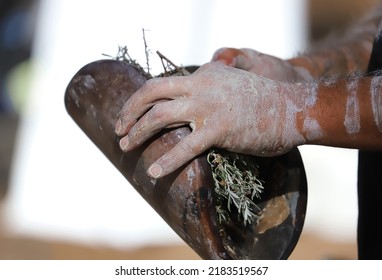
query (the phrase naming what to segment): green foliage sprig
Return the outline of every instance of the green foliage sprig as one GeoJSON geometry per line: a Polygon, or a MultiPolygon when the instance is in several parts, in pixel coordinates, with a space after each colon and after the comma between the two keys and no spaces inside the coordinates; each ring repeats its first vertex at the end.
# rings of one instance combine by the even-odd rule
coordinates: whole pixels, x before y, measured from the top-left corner
{"type": "Polygon", "coordinates": [[[215,186],[215,191],[218,196],[216,210],[220,224],[229,222],[229,212],[231,212],[232,205],[236,207],[238,215],[238,218],[243,220],[244,225],[252,223],[258,219],[261,212],[261,210],[253,201],[255,197],[260,198],[260,194],[263,190],[262,182],[256,176],[257,167],[249,157],[247,156],[222,150],[212,149],[207,156],[207,160],[211,167],[215,186]]]}

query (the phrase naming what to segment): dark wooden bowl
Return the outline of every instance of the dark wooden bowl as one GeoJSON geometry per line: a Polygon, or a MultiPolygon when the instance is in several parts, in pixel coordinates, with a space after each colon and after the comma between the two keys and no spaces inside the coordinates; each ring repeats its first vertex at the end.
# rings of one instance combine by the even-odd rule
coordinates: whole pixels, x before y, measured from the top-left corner
{"type": "MultiPolygon", "coordinates": [[[[186,127],[164,130],[138,149],[125,153],[120,150],[117,137],[114,131],[114,126],[120,110],[133,93],[143,85],[147,78],[131,65],[124,62],[112,60],[100,60],[88,64],[78,71],[68,84],[65,94],[65,105],[68,113],[84,132],[126,178],[138,192],[159,214],[184,241],[203,259],[287,259],[298,241],[304,224],[307,200],[307,182],[303,162],[297,148],[282,156],[265,158],[253,157],[259,167],[260,177],[264,182],[264,191],[258,204],[264,213],[257,223],[244,225],[234,221],[223,225],[218,222],[215,208],[216,200],[210,167],[204,154],[193,160],[173,173],[159,180],[151,180],[146,174],[146,170],[153,162],[170,149],[181,139],[190,133],[190,129],[186,127]]],[[[191,71],[196,67],[190,67],[191,71]]]]}

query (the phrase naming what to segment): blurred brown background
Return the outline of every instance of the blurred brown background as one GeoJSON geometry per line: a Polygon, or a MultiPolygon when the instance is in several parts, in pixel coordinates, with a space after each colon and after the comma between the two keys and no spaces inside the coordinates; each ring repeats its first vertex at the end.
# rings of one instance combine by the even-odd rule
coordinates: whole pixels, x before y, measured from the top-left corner
{"type": "MultiPolygon", "coordinates": [[[[129,250],[90,246],[79,244],[70,244],[58,241],[33,239],[29,237],[6,236],[2,234],[4,228],[0,228],[0,259],[200,259],[187,245],[181,245],[161,247],[151,247],[129,250]]],[[[9,173],[18,122],[18,115],[8,100],[4,91],[4,80],[8,71],[15,65],[29,58],[33,36],[24,36],[20,38],[13,38],[13,45],[1,44],[0,49],[0,91],[1,102],[0,113],[0,203],[6,197],[9,177],[9,173]]],[[[308,11],[310,27],[310,38],[311,42],[324,38],[332,29],[341,30],[350,22],[355,19],[381,1],[371,0],[309,0],[308,11]]],[[[303,232],[299,242],[290,259],[357,259],[356,242],[344,243],[334,242],[313,234],[303,232]]],[[[16,12],[25,17],[23,22],[30,22],[28,11],[34,10],[33,1],[3,1],[0,5],[0,24],[4,25],[0,28],[0,32],[6,32],[4,26],[9,15],[16,12]]],[[[15,25],[15,29],[22,27],[15,25]]]]}

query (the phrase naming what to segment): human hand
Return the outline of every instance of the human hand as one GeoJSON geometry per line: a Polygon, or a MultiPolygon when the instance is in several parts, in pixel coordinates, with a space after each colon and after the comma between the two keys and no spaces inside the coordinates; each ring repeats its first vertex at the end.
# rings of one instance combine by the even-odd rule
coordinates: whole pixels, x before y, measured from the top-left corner
{"type": "Polygon", "coordinates": [[[244,48],[240,49],[234,48],[221,48],[216,51],[213,56],[212,61],[218,61],[230,66],[248,71],[265,77],[273,80],[293,82],[294,81],[310,81],[313,79],[309,72],[304,68],[295,66],[288,61],[269,55],[258,52],[252,49],[244,48]]]}
{"type": "Polygon", "coordinates": [[[148,174],[154,178],[165,176],[213,146],[226,149],[230,151],[262,156],[278,155],[286,152],[295,146],[305,143],[305,138],[301,135],[296,126],[296,114],[301,113],[307,104],[298,93],[293,84],[289,84],[273,81],[246,71],[226,66],[216,61],[202,66],[192,75],[183,77],[178,77],[157,78],[149,80],[130,98],[121,111],[120,116],[116,124],[116,133],[121,137],[120,146],[123,151],[128,151],[136,148],[162,129],[187,125],[191,126],[192,132],[184,138],[171,150],[149,167],[148,174]]]}

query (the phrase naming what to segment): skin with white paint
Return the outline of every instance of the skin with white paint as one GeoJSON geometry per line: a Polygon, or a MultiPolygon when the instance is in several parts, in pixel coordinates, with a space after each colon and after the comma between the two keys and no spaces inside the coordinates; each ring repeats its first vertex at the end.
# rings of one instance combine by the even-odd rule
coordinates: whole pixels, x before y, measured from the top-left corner
{"type": "Polygon", "coordinates": [[[372,79],[370,88],[372,107],[374,119],[374,120],[380,132],[382,132],[382,76],[377,76],[372,79]]]}
{"type": "Polygon", "coordinates": [[[346,88],[348,95],[346,105],[346,113],[344,123],[346,130],[348,134],[352,134],[359,133],[360,129],[360,123],[359,106],[357,93],[358,91],[358,78],[356,77],[351,77],[349,82],[347,83],[346,88]]]}
{"type": "Polygon", "coordinates": [[[314,139],[322,134],[319,124],[308,114],[308,109],[315,105],[317,98],[317,83],[307,83],[291,84],[274,81],[249,72],[229,67],[217,62],[212,62],[203,66],[191,76],[183,77],[158,78],[149,81],[127,102],[122,110],[121,118],[116,129],[118,135],[125,135],[121,142],[121,148],[126,151],[133,149],[141,144],[162,128],[188,124],[193,128],[193,132],[179,143],[176,147],[157,162],[161,167],[166,166],[166,172],[170,172],[214,145],[231,151],[263,156],[272,156],[284,153],[296,146],[305,144],[307,140],[297,127],[296,119],[298,114],[302,114],[304,118],[309,118],[304,127],[304,133],[314,139]]]}
{"type": "Polygon", "coordinates": [[[120,143],[122,150],[127,151],[140,145],[162,129],[184,125],[189,125],[192,129],[192,133],[180,141],[174,148],[159,159],[148,170],[148,174],[155,179],[168,174],[209,148],[213,146],[224,148],[230,151],[262,156],[271,156],[285,153],[297,145],[310,144],[352,148],[382,150],[382,77],[345,77],[356,69],[365,74],[370,55],[372,43],[382,18],[382,6],[370,15],[362,20],[340,40],[329,46],[289,60],[284,60],[249,49],[220,48],[213,56],[213,62],[205,64],[190,76],[152,79],[136,92],[124,106],[116,125],[116,134],[122,137],[120,143]]]}

